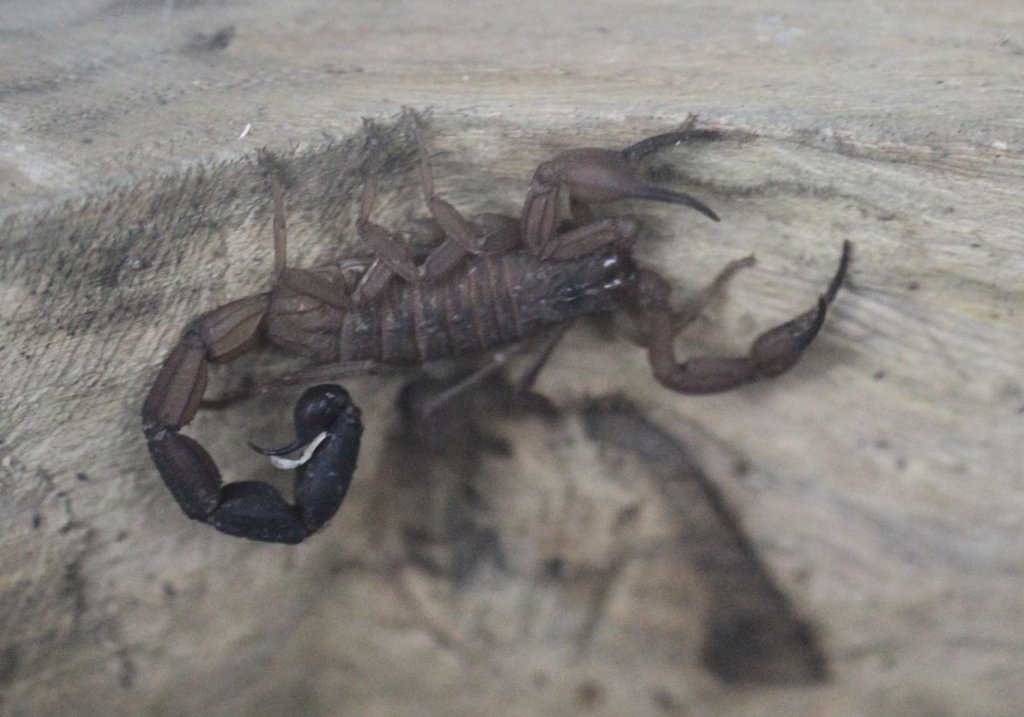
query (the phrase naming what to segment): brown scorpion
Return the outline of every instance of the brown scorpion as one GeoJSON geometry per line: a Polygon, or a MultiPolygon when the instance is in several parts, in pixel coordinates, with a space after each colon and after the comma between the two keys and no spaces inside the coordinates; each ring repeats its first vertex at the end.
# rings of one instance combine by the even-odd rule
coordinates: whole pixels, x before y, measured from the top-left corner
{"type": "MultiPolygon", "coordinates": [[[[655,378],[670,389],[687,394],[710,394],[781,374],[794,365],[817,334],[846,273],[852,247],[845,241],[838,269],[814,308],[759,335],[745,357],[696,356],[680,363],[675,358],[674,339],[729,276],[753,260],[732,261],[697,299],[679,311],[670,302],[671,284],[652,269],[638,266],[631,255],[642,225],[634,216],[595,218],[590,206],[630,198],[686,205],[717,221],[716,213],[692,196],[645,184],[637,175],[636,162],[655,151],[687,141],[718,138],[715,131],[694,129],[691,122],[674,132],[650,137],[620,151],[588,148],[567,151],[537,167],[519,219],[490,213],[470,220],[434,192],[431,167],[415,116],[411,118],[420,158],[421,183],[431,218],[414,222],[403,236],[369,220],[376,193],[373,173],[364,189],[356,228],[375,254],[371,260],[352,260],[308,270],[287,267],[282,183],[272,175],[276,280],[271,290],[232,302],[195,319],[164,363],[141,409],[143,428],[155,466],[185,514],[229,534],[260,541],[298,543],[318,530],[337,512],[354,474],[362,430],[359,411],[343,387],[326,383],[306,390],[294,407],[295,442],[277,450],[260,450],[280,467],[296,467],[293,504],[272,486],[255,480],[224,484],[215,462],[199,443],[180,433],[200,408],[207,381],[207,364],[225,363],[265,343],[280,347],[325,365],[284,378],[284,383],[311,382],[414,367],[429,361],[524,345],[525,339],[546,335],[517,388],[526,390],[573,318],[625,307],[635,311],[655,378]],[[406,239],[433,239],[435,245],[419,263],[406,239]],[[571,220],[560,218],[567,195],[571,220]],[[297,460],[282,457],[301,450],[297,460]]],[[[504,350],[494,362],[450,390],[449,396],[475,384],[508,354],[504,350]]]]}

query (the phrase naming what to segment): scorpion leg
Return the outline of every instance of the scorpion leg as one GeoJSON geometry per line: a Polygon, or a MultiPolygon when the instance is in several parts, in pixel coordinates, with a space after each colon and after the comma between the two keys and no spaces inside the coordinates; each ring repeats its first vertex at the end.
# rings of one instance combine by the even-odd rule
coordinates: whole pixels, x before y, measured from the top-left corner
{"type": "Polygon", "coordinates": [[[428,281],[439,279],[449,272],[468,256],[512,249],[521,242],[514,219],[492,214],[483,216],[484,226],[470,222],[451,204],[436,194],[428,151],[416,113],[407,107],[404,112],[412,126],[419,156],[421,186],[426,204],[431,216],[441,229],[445,238],[439,246],[435,248],[420,267],[421,278],[428,281]]]}
{"type": "Polygon", "coordinates": [[[718,274],[711,283],[702,289],[694,296],[687,299],[681,307],[673,311],[674,329],[677,333],[683,330],[699,318],[709,304],[720,297],[728,282],[738,271],[752,266],[756,263],[753,255],[729,262],[718,274]]]}
{"type": "MultiPolygon", "coordinates": [[[[834,299],[845,277],[853,246],[846,240],[838,268],[825,293],[819,297],[816,307],[761,334],[753,343],[747,356],[739,357],[696,356],[680,364],[675,361],[674,340],[680,329],[696,317],[695,312],[681,314],[673,310],[669,303],[670,286],[667,281],[649,269],[640,270],[640,299],[645,342],[655,377],[665,386],[683,393],[702,394],[726,391],[746,383],[780,375],[797,363],[804,351],[817,335],[824,321],[828,307],[834,299]]],[[[723,282],[727,277],[728,268],[719,277],[723,282]]]]}
{"type": "Polygon", "coordinates": [[[516,396],[524,396],[530,393],[536,380],[544,366],[550,358],[558,344],[575,322],[569,321],[552,328],[549,333],[539,345],[535,353],[531,356],[526,368],[514,384],[514,388],[516,396]]]}
{"type": "Polygon", "coordinates": [[[339,287],[313,272],[287,266],[287,230],[283,194],[283,184],[277,170],[277,162],[267,150],[260,150],[260,161],[267,168],[273,196],[273,219],[272,228],[274,255],[274,278],[295,291],[317,299],[331,306],[345,310],[354,309],[354,303],[349,297],[350,291],[339,291],[339,287]]]}
{"type": "Polygon", "coordinates": [[[371,221],[370,216],[376,197],[375,171],[371,173],[363,192],[358,223],[358,232],[370,245],[376,257],[369,267],[352,297],[356,305],[370,301],[382,292],[395,274],[410,283],[435,281],[446,275],[469,255],[477,255],[510,249],[520,243],[517,222],[511,218],[493,214],[483,215],[478,223],[470,222],[453,205],[436,195],[428,152],[414,112],[406,107],[405,114],[412,126],[418,149],[422,191],[432,219],[416,221],[412,227],[414,235],[439,236],[442,240],[418,267],[415,263],[411,252],[395,233],[371,221]]]}
{"type": "Polygon", "coordinates": [[[573,325],[571,321],[551,328],[540,342],[521,341],[494,353],[487,362],[468,375],[429,399],[423,402],[420,412],[426,420],[434,413],[460,396],[482,384],[505,367],[513,356],[524,352],[529,348],[534,348],[523,372],[512,386],[514,397],[519,398],[528,397],[539,373],[559,342],[573,325]]]}
{"type": "Polygon", "coordinates": [[[648,138],[620,151],[591,148],[569,150],[540,165],[535,172],[521,215],[521,231],[527,247],[536,255],[547,258],[551,255],[550,245],[558,233],[560,200],[563,188],[569,191],[570,203],[575,203],[574,216],[587,216],[579,205],[601,204],[626,199],[638,199],[674,203],[690,207],[718,222],[719,217],[707,206],[692,196],[644,183],[636,173],[636,163],[645,156],[666,147],[697,139],[714,139],[719,136],[715,131],[693,130],[691,121],[678,131],[648,138]]]}
{"type": "Polygon", "coordinates": [[[406,364],[396,364],[371,359],[346,361],[323,365],[308,369],[282,374],[269,384],[268,387],[276,387],[288,385],[305,384],[313,382],[331,381],[358,376],[373,375],[380,375],[408,371],[411,367],[406,364]]]}
{"type": "Polygon", "coordinates": [[[251,480],[224,485],[219,470],[208,452],[196,441],[180,433],[198,411],[207,380],[207,363],[227,362],[253,347],[259,341],[269,304],[269,295],[264,294],[236,301],[207,314],[195,322],[168,357],[142,407],[141,415],[149,450],[160,475],[185,514],[229,534],[260,541],[297,543],[317,530],[337,511],[354,472],[362,428],[358,411],[342,387],[321,385],[304,393],[295,408],[296,431],[303,442],[321,441],[297,472],[295,482],[295,505],[289,504],[272,486],[251,480]]]}

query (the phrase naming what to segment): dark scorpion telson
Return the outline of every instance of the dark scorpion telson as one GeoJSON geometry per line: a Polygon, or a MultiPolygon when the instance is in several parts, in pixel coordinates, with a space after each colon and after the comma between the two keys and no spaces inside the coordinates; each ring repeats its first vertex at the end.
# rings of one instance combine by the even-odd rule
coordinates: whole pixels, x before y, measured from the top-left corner
{"type": "MultiPolygon", "coordinates": [[[[651,137],[620,151],[586,148],[567,151],[537,167],[520,218],[489,214],[469,220],[434,193],[431,169],[415,115],[407,113],[419,148],[422,184],[431,218],[414,222],[402,236],[370,221],[376,190],[372,177],[364,189],[358,221],[359,235],[372,247],[374,258],[305,270],[287,267],[282,183],[272,173],[276,281],[270,291],[231,302],[196,319],[167,358],[141,409],[144,431],[158,471],[186,515],[232,535],[269,542],[298,543],[321,528],[339,509],[355,469],[362,430],[359,411],[343,387],[323,383],[307,390],[295,405],[296,441],[278,450],[261,450],[281,467],[296,467],[294,503],[287,502],[273,486],[256,480],[224,484],[215,462],[199,443],[179,432],[199,410],[207,382],[207,364],[228,362],[262,344],[276,345],[325,365],[281,380],[286,383],[309,382],[414,367],[425,362],[506,347],[517,349],[530,337],[544,337],[517,387],[525,392],[573,318],[627,307],[635,313],[655,377],[668,388],[687,394],[710,394],[781,374],[794,365],[817,334],[846,273],[852,247],[845,241],[837,273],[812,309],[759,335],[746,356],[675,358],[674,339],[734,272],[752,263],[752,257],[731,262],[708,288],[681,310],[672,306],[670,283],[650,268],[637,266],[631,255],[642,225],[634,216],[595,218],[590,206],[632,198],[688,205],[717,222],[716,214],[694,197],[642,183],[634,167],[643,156],[686,141],[718,138],[715,132],[684,125],[678,131],[651,137]],[[435,247],[417,264],[404,239],[433,240],[435,247]],[[563,196],[567,196],[571,221],[562,220],[563,196]],[[297,460],[282,457],[301,450],[297,460]]],[[[448,392],[448,396],[471,387],[502,362],[507,352],[448,392]]]]}

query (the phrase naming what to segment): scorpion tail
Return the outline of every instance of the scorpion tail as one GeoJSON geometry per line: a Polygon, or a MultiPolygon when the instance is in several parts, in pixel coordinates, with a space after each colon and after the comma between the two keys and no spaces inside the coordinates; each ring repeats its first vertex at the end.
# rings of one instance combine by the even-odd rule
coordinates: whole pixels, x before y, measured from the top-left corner
{"type": "Polygon", "coordinates": [[[359,412],[344,389],[335,385],[320,385],[306,391],[296,405],[296,433],[301,436],[314,435],[314,448],[296,470],[294,505],[288,503],[272,485],[256,481],[245,481],[223,484],[219,470],[207,451],[196,441],[171,429],[147,430],[150,453],[162,477],[183,510],[189,517],[211,525],[224,533],[265,542],[298,543],[321,528],[338,510],[350,484],[356,465],[362,429],[359,412]]]}

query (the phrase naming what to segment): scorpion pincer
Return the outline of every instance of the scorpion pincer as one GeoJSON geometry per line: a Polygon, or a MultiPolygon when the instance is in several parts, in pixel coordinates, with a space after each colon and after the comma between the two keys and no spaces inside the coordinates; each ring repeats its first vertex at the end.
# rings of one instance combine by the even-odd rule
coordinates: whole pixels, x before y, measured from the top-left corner
{"type": "MultiPolygon", "coordinates": [[[[666,387],[682,393],[713,393],[779,374],[793,366],[819,331],[845,275],[852,248],[845,242],[838,270],[814,308],[758,336],[746,357],[697,356],[678,363],[673,340],[733,273],[752,262],[750,258],[730,263],[707,289],[680,310],[671,301],[671,284],[652,269],[636,265],[631,255],[642,225],[634,216],[595,218],[591,206],[631,198],[687,205],[717,221],[715,213],[694,197],[643,183],[636,173],[637,162],[648,154],[685,141],[717,139],[717,133],[685,125],[677,131],[646,139],[623,150],[581,149],[568,151],[537,167],[520,217],[487,214],[469,219],[434,192],[432,174],[417,120],[410,110],[405,117],[419,147],[421,183],[430,217],[414,222],[400,235],[370,221],[376,193],[373,175],[364,187],[357,225],[360,236],[371,247],[374,257],[310,269],[287,268],[282,184],[272,172],[276,280],[270,291],[231,302],[196,319],[166,359],[140,411],[150,453],[162,478],[186,515],[232,535],[268,542],[298,543],[321,528],[338,510],[354,474],[362,430],[360,415],[345,388],[321,381],[416,367],[428,361],[520,347],[535,336],[542,340],[517,388],[527,390],[564,331],[577,317],[624,308],[634,311],[655,377],[666,387]],[[282,378],[282,383],[320,383],[301,395],[294,410],[295,441],[279,450],[261,450],[281,467],[295,467],[293,503],[271,485],[257,481],[224,482],[214,460],[198,442],[180,433],[198,412],[207,382],[207,365],[227,362],[262,345],[273,345],[307,357],[320,367],[282,378]],[[416,262],[407,239],[434,244],[423,260],[416,262]],[[572,218],[560,217],[566,195],[572,218]]],[[[448,393],[469,389],[502,362],[495,360],[448,393]]]]}

